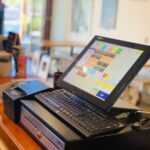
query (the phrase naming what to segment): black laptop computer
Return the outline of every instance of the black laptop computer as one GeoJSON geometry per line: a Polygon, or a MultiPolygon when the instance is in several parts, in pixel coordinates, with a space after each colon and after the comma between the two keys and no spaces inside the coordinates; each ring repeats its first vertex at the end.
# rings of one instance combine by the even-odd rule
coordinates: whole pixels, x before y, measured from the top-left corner
{"type": "Polygon", "coordinates": [[[95,36],[76,59],[59,79],[58,82],[59,86],[63,89],[56,90],[49,92],[40,93],[35,96],[40,103],[44,105],[47,109],[56,114],[57,116],[82,135],[86,137],[92,137],[97,135],[104,134],[117,131],[123,128],[125,125],[119,122],[109,114],[109,110],[114,103],[128,84],[133,78],[148,59],[150,55],[150,46],[141,45],[124,41],[97,36],[95,36]]]}

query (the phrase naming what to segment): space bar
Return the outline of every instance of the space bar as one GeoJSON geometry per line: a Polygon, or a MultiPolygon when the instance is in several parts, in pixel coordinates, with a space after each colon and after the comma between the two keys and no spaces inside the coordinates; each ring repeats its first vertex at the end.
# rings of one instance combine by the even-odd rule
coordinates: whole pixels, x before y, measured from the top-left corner
{"type": "Polygon", "coordinates": [[[61,107],[51,99],[47,97],[45,97],[45,100],[52,105],[57,108],[61,107]]]}

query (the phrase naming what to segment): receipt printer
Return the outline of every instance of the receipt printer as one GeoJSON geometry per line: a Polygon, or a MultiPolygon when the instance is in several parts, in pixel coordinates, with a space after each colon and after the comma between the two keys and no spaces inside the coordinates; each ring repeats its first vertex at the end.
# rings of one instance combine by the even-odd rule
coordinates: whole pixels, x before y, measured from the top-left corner
{"type": "Polygon", "coordinates": [[[28,80],[26,81],[12,84],[10,87],[3,91],[3,95],[4,111],[7,116],[14,122],[17,123],[19,121],[20,107],[20,99],[26,99],[33,98],[34,94],[38,93],[39,92],[46,91],[52,88],[46,85],[42,82],[38,80],[28,80]]]}

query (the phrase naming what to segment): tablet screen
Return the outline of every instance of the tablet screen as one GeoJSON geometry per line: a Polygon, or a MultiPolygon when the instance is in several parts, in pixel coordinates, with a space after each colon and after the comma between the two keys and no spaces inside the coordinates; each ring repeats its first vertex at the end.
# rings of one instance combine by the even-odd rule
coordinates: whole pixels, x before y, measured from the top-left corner
{"type": "Polygon", "coordinates": [[[78,61],[71,69],[64,78],[63,80],[73,86],[76,87],[81,90],[98,98],[103,101],[106,101],[109,96],[121,80],[126,74],[132,66],[141,55],[144,51],[140,49],[136,49],[118,45],[100,41],[96,40],[80,58],[78,61]]]}
{"type": "Polygon", "coordinates": [[[108,38],[107,37],[95,36],[84,49],[81,53],[75,60],[67,69],[59,79],[57,84],[61,87],[69,91],[87,101],[95,105],[103,110],[108,110],[114,103],[129,83],[135,77],[138,72],[150,57],[150,46],[131,42],[108,38]]]}

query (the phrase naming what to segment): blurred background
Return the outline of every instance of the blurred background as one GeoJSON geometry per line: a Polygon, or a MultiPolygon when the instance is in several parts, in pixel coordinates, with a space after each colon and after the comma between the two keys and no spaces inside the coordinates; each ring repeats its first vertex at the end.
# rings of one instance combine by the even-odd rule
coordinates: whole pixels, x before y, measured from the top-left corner
{"type": "MultiPolygon", "coordinates": [[[[98,35],[133,42],[150,45],[150,0],[20,0],[0,0],[0,17],[1,51],[8,50],[7,58],[12,57],[12,59],[8,59],[6,64],[7,72],[2,73],[3,68],[0,71],[0,76],[8,76],[15,78],[16,76],[25,77],[37,76],[49,82],[53,79],[54,73],[59,70],[59,71],[64,72],[68,66],[78,54],[80,54],[86,44],[91,40],[94,35],[98,35]],[[6,44],[2,44],[4,40],[7,40],[6,44]],[[13,37],[12,41],[10,40],[12,35],[13,37]]],[[[133,105],[139,105],[149,111],[150,101],[150,64],[147,62],[135,79],[127,88],[122,96],[125,99],[133,105]]],[[[0,53],[0,59],[5,57],[7,56],[0,53]]],[[[4,67],[3,59],[0,62],[0,66],[4,67]]]]}

